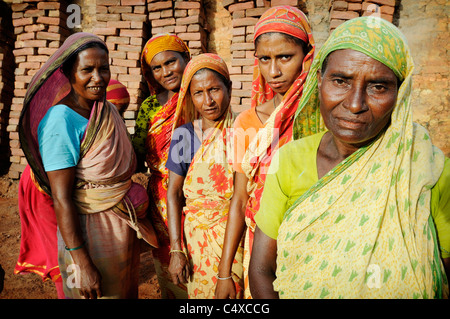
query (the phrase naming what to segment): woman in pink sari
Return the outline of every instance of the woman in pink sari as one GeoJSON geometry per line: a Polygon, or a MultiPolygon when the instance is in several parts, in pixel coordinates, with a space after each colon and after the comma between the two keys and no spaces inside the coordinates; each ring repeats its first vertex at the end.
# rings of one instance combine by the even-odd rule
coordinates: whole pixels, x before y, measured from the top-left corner
{"type": "Polygon", "coordinates": [[[19,133],[21,144],[31,169],[30,174],[38,189],[52,198],[58,229],[58,260],[66,298],[137,298],[139,256],[140,252],[140,237],[153,246],[157,245],[153,229],[145,217],[148,200],[145,189],[130,180],[136,168],[135,155],[125,126],[115,106],[106,101],[106,88],[110,79],[108,51],[104,42],[94,35],[86,33],[76,33],[68,38],[61,47],[46,63],[32,79],[26,95],[19,125],[19,133]]]}

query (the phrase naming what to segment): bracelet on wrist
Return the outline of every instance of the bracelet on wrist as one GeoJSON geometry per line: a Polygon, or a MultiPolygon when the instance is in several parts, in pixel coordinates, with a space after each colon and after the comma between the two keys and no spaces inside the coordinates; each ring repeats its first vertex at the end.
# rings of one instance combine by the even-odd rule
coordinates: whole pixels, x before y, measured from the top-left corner
{"type": "Polygon", "coordinates": [[[227,280],[232,278],[232,275],[231,275],[227,277],[219,277],[218,273],[216,276],[216,278],[219,280],[227,280]]]}
{"type": "Polygon", "coordinates": [[[176,252],[184,254],[187,259],[187,255],[185,251],[181,250],[171,250],[170,249],[169,254],[176,253],[176,252]]]}
{"type": "Polygon", "coordinates": [[[84,241],[80,246],[73,248],[68,248],[66,245],[65,248],[68,252],[69,251],[73,251],[83,248],[85,246],[86,242],[84,241]]]}

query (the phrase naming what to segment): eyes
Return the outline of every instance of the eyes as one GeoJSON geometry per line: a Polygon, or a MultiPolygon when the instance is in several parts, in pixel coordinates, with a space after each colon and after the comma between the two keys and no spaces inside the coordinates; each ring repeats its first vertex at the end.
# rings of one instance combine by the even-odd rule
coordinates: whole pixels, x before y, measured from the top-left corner
{"type": "MultiPolygon", "coordinates": [[[[203,90],[193,90],[195,91],[191,92],[192,96],[195,97],[199,97],[203,94],[203,90]]],[[[213,94],[216,93],[220,92],[222,89],[219,87],[213,87],[207,90],[209,91],[209,92],[213,94]]]]}
{"type": "MultiPolygon", "coordinates": [[[[379,83],[377,79],[366,84],[366,89],[368,93],[377,94],[381,94],[388,93],[395,90],[396,88],[395,84],[391,83],[386,83],[382,79],[379,83]]],[[[339,89],[346,90],[351,89],[353,83],[352,79],[343,77],[332,77],[330,80],[334,87],[339,89]]]]}
{"type": "MultiPolygon", "coordinates": [[[[164,66],[173,66],[177,61],[177,60],[175,57],[164,62],[164,66]]],[[[162,69],[162,65],[154,65],[156,66],[152,66],[151,68],[153,72],[158,72],[162,69]]]]}
{"type": "MultiPolygon", "coordinates": [[[[292,59],[293,55],[294,54],[282,54],[284,55],[280,55],[276,56],[276,59],[282,62],[288,62],[292,59]]],[[[263,55],[259,55],[261,56],[257,56],[258,59],[260,63],[265,64],[263,63],[268,63],[271,59],[271,57],[263,55]]]]}

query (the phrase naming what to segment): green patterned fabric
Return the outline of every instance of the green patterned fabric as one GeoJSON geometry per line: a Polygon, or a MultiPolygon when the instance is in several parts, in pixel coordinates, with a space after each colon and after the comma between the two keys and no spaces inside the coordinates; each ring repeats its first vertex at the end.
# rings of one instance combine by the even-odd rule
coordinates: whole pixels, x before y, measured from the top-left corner
{"type": "Polygon", "coordinates": [[[430,190],[436,183],[442,172],[445,158],[442,152],[431,143],[428,132],[422,127],[413,123],[410,102],[412,75],[414,67],[407,43],[400,31],[392,24],[382,19],[371,17],[362,17],[348,21],[337,28],[323,46],[315,59],[305,86],[305,91],[296,114],[294,134],[297,139],[325,130],[319,110],[317,82],[317,73],[327,55],[338,49],[351,49],[364,53],[388,66],[397,76],[401,82],[390,124],[371,144],[356,151],[323,177],[295,202],[285,214],[278,233],[277,242],[277,269],[274,287],[282,298],[440,298],[448,295],[448,286],[439,253],[434,223],[430,214],[430,190]]]}

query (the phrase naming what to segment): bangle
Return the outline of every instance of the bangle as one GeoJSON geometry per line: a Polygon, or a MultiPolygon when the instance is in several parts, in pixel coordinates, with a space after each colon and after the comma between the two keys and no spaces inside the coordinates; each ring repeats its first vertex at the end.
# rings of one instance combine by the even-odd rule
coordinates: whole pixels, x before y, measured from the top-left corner
{"type": "Polygon", "coordinates": [[[227,280],[232,278],[232,275],[231,275],[228,277],[219,277],[218,273],[216,276],[216,278],[219,280],[227,280]]]}
{"type": "Polygon", "coordinates": [[[66,245],[65,248],[68,252],[69,251],[74,251],[80,249],[85,246],[85,242],[86,244],[85,240],[80,246],[73,248],[68,248],[66,245]]]}
{"type": "Polygon", "coordinates": [[[187,255],[185,251],[181,250],[170,250],[169,253],[171,253],[169,254],[178,252],[184,254],[187,259],[187,255]]]}

